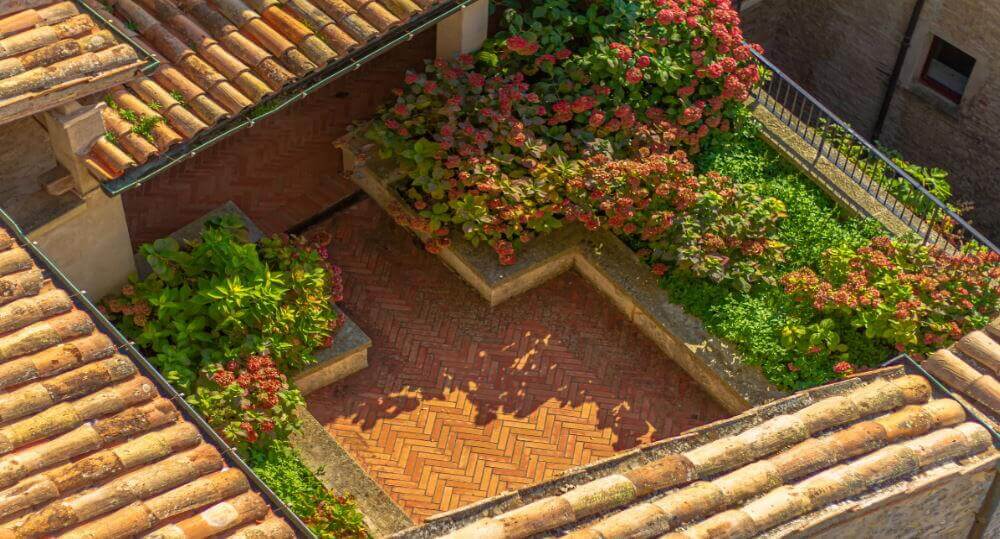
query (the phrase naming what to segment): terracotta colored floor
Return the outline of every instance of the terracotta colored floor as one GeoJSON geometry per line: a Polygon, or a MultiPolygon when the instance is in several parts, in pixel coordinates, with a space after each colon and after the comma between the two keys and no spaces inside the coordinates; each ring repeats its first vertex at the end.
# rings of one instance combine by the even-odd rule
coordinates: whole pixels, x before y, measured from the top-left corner
{"type": "Polygon", "coordinates": [[[396,225],[367,198],[320,225],[335,236],[330,252],[344,271],[347,291],[343,307],[373,340],[368,369],[308,397],[309,409],[405,511],[417,520],[553,476],[571,466],[585,464],[639,444],[670,436],[724,416],[724,411],[683,371],[669,360],[598,292],[576,273],[569,273],[493,309],[436,258],[422,250],[407,232],[396,225]]]}
{"type": "Polygon", "coordinates": [[[353,192],[356,186],[341,179],[341,152],[333,146],[333,141],[343,135],[351,123],[372,117],[378,106],[392,99],[391,90],[402,85],[403,75],[408,68],[422,69],[424,59],[434,56],[435,32],[429,29],[410,42],[395,48],[353,73],[333,82],[305,99],[255,125],[231,136],[125,194],[123,200],[133,243],[138,245],[167,235],[231,199],[266,233],[281,232],[315,215],[353,192]]]}

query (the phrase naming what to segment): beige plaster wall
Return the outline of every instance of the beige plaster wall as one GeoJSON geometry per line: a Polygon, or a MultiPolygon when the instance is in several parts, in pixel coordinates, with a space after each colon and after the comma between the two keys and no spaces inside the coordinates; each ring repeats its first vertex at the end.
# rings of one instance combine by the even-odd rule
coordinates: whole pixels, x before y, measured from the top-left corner
{"type": "Polygon", "coordinates": [[[82,205],[46,224],[29,234],[30,239],[36,241],[40,247],[79,288],[86,290],[91,298],[96,300],[113,291],[127,279],[128,275],[136,271],[121,197],[109,198],[99,189],[86,195],[82,205]]]}

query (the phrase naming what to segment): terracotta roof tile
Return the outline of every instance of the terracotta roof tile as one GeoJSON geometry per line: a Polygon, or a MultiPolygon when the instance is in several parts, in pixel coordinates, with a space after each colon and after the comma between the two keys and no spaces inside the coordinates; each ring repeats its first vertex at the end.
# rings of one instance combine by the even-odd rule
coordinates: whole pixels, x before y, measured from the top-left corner
{"type": "Polygon", "coordinates": [[[260,523],[242,528],[230,535],[230,539],[290,539],[295,536],[288,527],[282,525],[281,521],[274,518],[269,518],[260,523]]]}
{"type": "Polygon", "coordinates": [[[738,509],[722,512],[678,532],[662,536],[669,539],[692,538],[726,538],[751,537],[802,515],[859,494],[880,484],[907,476],[938,463],[983,452],[991,447],[992,437],[982,425],[969,422],[950,428],[941,429],[921,437],[883,448],[849,463],[832,468],[798,483],[773,490],[738,509]]]}
{"type": "Polygon", "coordinates": [[[178,5],[215,38],[223,43],[224,47],[251,67],[259,77],[276,90],[293,81],[295,76],[283,66],[268,52],[240,33],[238,28],[204,0],[178,0],[178,5]]]}
{"type": "MultiPolygon", "coordinates": [[[[155,530],[152,537],[207,537],[263,520],[261,527],[276,538],[294,536],[286,522],[274,516],[239,469],[228,467],[217,449],[205,441],[197,426],[184,421],[173,403],[160,396],[153,382],[142,376],[131,358],[118,354],[112,340],[97,330],[89,314],[76,308],[70,296],[45,279],[28,252],[17,246],[10,234],[0,228],[0,537],[62,536],[83,538],[136,536],[155,530]]],[[[255,523],[246,533],[256,533],[255,523]]]]}
{"type": "Polygon", "coordinates": [[[146,535],[144,539],[192,539],[210,537],[248,523],[257,521],[265,517],[268,509],[266,504],[256,493],[246,492],[235,497],[212,506],[194,515],[174,524],[169,524],[146,535]]]}
{"type": "MultiPolygon", "coordinates": [[[[981,425],[966,422],[965,410],[952,399],[931,399],[931,385],[921,376],[880,377],[852,390],[819,399],[736,432],[617,472],[595,463],[593,470],[598,477],[540,498],[527,493],[530,503],[480,519],[446,533],[430,533],[452,538],[505,539],[525,537],[565,529],[573,539],[608,539],[667,535],[671,537],[749,537],[846,498],[911,475],[936,464],[983,453],[991,447],[989,434],[981,425]]],[[[481,504],[474,509],[455,511],[456,519],[468,519],[489,506],[481,504]]],[[[427,537],[417,529],[401,534],[427,537]]],[[[426,525],[440,531],[440,520],[426,525]]]]}
{"type": "Polygon", "coordinates": [[[51,108],[62,103],[94,93],[98,93],[137,75],[142,62],[132,47],[118,43],[110,32],[98,26],[89,15],[81,14],[75,3],[64,1],[22,10],[0,17],[0,122],[4,122],[51,108]]]}
{"type": "Polygon", "coordinates": [[[153,80],[146,77],[141,77],[127,84],[128,88],[146,103],[154,103],[158,106],[157,112],[164,117],[169,125],[182,136],[188,138],[209,127],[196,116],[185,108],[165,89],[153,80]]]}
{"type": "MultiPolygon", "coordinates": [[[[157,154],[244,110],[298,79],[302,79],[361,45],[377,40],[386,32],[442,3],[434,0],[168,0],[109,0],[105,3],[94,0],[81,0],[114,22],[115,26],[151,51],[162,64],[154,74],[125,85],[125,90],[147,105],[155,101],[164,107],[157,110],[177,137],[154,133],[156,152],[134,138],[122,139],[127,127],[105,115],[106,129],[119,135],[117,142],[97,141],[82,161],[101,181],[121,176],[127,168],[154,160],[157,154]],[[184,99],[165,100],[164,94],[175,93],[184,99]]],[[[113,100],[125,99],[116,93],[113,100]]],[[[0,72],[5,67],[0,59],[0,72]]]]}
{"type": "Polygon", "coordinates": [[[1000,370],[1000,318],[996,318],[981,331],[974,331],[965,336],[949,349],[943,349],[933,352],[921,361],[921,366],[943,383],[970,400],[991,418],[995,424],[1000,420],[1000,381],[996,378],[1000,370]]]}

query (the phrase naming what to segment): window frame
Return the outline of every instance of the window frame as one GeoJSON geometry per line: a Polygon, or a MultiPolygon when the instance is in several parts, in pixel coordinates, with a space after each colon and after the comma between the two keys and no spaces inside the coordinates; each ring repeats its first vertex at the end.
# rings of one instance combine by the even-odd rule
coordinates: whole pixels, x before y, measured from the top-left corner
{"type": "Polygon", "coordinates": [[[972,79],[972,75],[979,61],[972,55],[935,34],[931,34],[931,42],[922,66],[917,77],[919,82],[950,102],[956,105],[960,105],[967,92],[969,83],[972,79]],[[932,62],[944,46],[948,46],[953,48],[972,59],[972,66],[966,78],[965,85],[961,93],[957,92],[931,77],[928,73],[932,62]]]}

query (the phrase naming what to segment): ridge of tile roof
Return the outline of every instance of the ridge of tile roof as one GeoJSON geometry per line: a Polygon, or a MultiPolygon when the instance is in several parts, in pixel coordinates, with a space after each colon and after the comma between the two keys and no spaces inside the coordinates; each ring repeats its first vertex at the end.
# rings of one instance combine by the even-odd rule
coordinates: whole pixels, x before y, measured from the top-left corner
{"type": "Polygon", "coordinates": [[[165,397],[129,357],[119,353],[114,343],[75,302],[68,293],[46,278],[31,255],[0,225],[0,537],[60,536],[82,538],[137,536],[168,538],[200,538],[223,534],[246,537],[295,537],[293,529],[272,510],[239,468],[230,467],[218,448],[165,397]]]}
{"type": "Polygon", "coordinates": [[[978,423],[966,422],[965,408],[953,399],[932,399],[932,385],[922,376],[905,375],[892,378],[879,374],[873,381],[833,395],[819,391],[836,391],[854,380],[803,392],[760,408],[771,417],[732,432],[731,425],[755,416],[757,408],[741,416],[699,428],[699,438],[714,432],[731,432],[707,442],[693,445],[679,439],[695,437],[692,432],[680,436],[669,453],[640,449],[583,468],[578,476],[590,480],[553,483],[544,487],[528,487],[515,495],[505,495],[460,509],[399,533],[398,537],[428,537],[513,539],[541,535],[567,535],[575,539],[609,539],[623,537],[749,537],[844,499],[905,478],[940,463],[983,454],[996,458],[989,431],[978,423]],[[769,413],[774,408],[782,410],[788,399],[798,399],[801,405],[776,415],[769,413]]]}
{"type": "Polygon", "coordinates": [[[108,112],[104,116],[106,128],[118,136],[117,142],[98,140],[84,158],[84,163],[97,178],[105,182],[119,177],[128,169],[149,162],[167,150],[271,97],[288,85],[308,79],[330,63],[349,56],[356,48],[379,41],[387,32],[449,0],[210,0],[109,0],[105,5],[94,0],[82,0],[155,55],[162,65],[151,76],[139,78],[112,91],[108,97],[114,104],[138,115],[164,119],[154,127],[148,140],[129,132],[132,126],[108,112]]]}
{"type": "Polygon", "coordinates": [[[949,348],[941,349],[930,354],[920,364],[926,371],[947,386],[969,400],[976,409],[985,414],[995,429],[1000,421],[1000,382],[997,378],[1000,373],[1000,316],[981,330],[972,331],[949,348]]]}
{"type": "Polygon", "coordinates": [[[75,99],[103,91],[110,87],[134,78],[143,64],[135,49],[126,44],[119,43],[111,32],[99,26],[89,15],[81,13],[77,5],[70,1],[17,3],[0,18],[0,124],[45,110],[75,99]]]}

